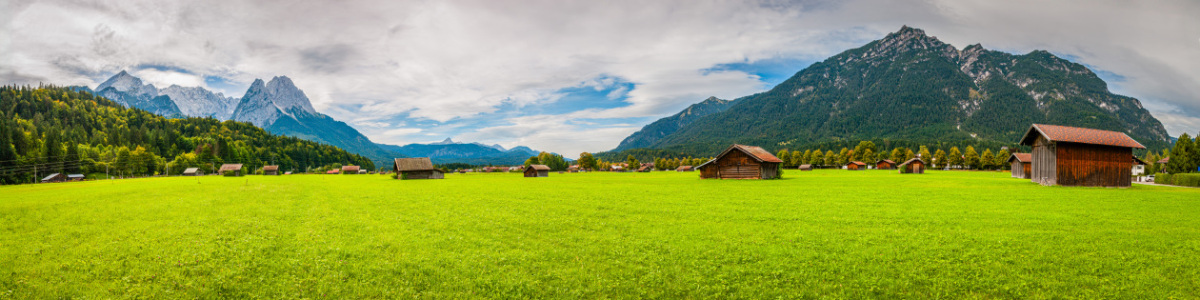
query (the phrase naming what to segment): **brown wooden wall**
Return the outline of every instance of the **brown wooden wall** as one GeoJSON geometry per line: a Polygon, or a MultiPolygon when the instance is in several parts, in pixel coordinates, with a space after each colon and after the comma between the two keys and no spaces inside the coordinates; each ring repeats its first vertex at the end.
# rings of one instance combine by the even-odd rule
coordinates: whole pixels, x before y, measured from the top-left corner
{"type": "Polygon", "coordinates": [[[1031,174],[1029,174],[1031,181],[1039,183],[1043,185],[1053,185],[1057,184],[1057,158],[1056,145],[1040,135],[1034,143],[1031,153],[1031,174]]]}
{"type": "Polygon", "coordinates": [[[1058,142],[1056,151],[1057,161],[1057,184],[1064,186],[1093,186],[1116,187],[1127,187],[1131,185],[1132,149],[1127,147],[1119,147],[1098,145],[1058,142]]]}
{"type": "Polygon", "coordinates": [[[903,174],[910,173],[923,174],[926,167],[924,164],[918,161],[914,161],[914,162],[901,166],[899,172],[903,174]]]}
{"type": "Polygon", "coordinates": [[[439,171],[406,171],[402,172],[405,176],[398,177],[401,179],[443,179],[444,175],[439,171]]]}
{"type": "Polygon", "coordinates": [[[719,157],[713,162],[707,165],[701,171],[701,178],[743,179],[754,179],[763,178],[763,171],[764,165],[741,151],[730,151],[723,156],[719,157]]]}
{"type": "Polygon", "coordinates": [[[1031,170],[1031,163],[1027,162],[1014,161],[1011,164],[1012,177],[1017,178],[1030,179],[1032,171],[1031,170]]]}
{"type": "Polygon", "coordinates": [[[892,169],[896,167],[892,164],[885,162],[881,162],[879,163],[878,163],[876,168],[879,169],[892,169]]]}

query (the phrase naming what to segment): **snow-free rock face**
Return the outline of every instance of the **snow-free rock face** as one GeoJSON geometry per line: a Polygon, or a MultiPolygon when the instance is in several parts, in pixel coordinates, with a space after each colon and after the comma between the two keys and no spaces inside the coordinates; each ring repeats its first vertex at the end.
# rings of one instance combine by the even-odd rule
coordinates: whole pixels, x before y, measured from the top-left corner
{"type": "Polygon", "coordinates": [[[201,87],[182,87],[175,84],[161,90],[161,93],[168,96],[178,107],[183,115],[195,117],[213,117],[220,120],[226,120],[230,119],[238,102],[238,98],[226,97],[220,93],[214,93],[201,87]]]}

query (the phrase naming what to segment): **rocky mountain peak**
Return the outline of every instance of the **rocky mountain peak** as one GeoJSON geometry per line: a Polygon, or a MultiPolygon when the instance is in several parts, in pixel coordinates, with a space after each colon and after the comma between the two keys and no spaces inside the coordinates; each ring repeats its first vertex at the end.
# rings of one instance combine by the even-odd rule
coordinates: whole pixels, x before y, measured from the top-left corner
{"type": "Polygon", "coordinates": [[[118,73],[96,87],[96,91],[102,91],[110,87],[120,92],[128,93],[134,95],[145,95],[151,97],[157,96],[158,94],[157,88],[149,84],[144,84],[141,79],[131,75],[124,70],[123,70],[118,73]]]}

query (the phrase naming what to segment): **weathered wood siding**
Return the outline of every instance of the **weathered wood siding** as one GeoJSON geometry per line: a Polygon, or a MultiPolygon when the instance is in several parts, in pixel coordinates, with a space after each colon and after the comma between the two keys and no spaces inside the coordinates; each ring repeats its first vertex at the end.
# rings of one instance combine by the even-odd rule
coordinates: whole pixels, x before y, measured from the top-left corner
{"type": "Polygon", "coordinates": [[[1031,181],[1044,185],[1057,185],[1057,160],[1056,143],[1051,142],[1043,136],[1039,136],[1034,143],[1031,155],[1031,174],[1029,174],[1031,181]]]}
{"type": "Polygon", "coordinates": [[[926,167],[924,164],[919,161],[914,161],[914,162],[901,166],[899,173],[904,174],[923,174],[926,167]]]}
{"type": "Polygon", "coordinates": [[[1027,162],[1014,161],[1011,163],[1011,167],[1012,177],[1014,178],[1031,179],[1031,163],[1027,162]]]}
{"type": "Polygon", "coordinates": [[[723,156],[716,159],[718,160],[708,165],[704,168],[712,171],[701,170],[702,178],[741,179],[757,179],[763,176],[762,169],[763,165],[748,155],[740,151],[731,151],[723,156]]]}
{"type": "Polygon", "coordinates": [[[400,179],[444,179],[444,175],[439,171],[434,170],[432,171],[406,171],[402,172],[403,176],[400,176],[400,179]]]}
{"type": "Polygon", "coordinates": [[[779,163],[762,163],[761,166],[762,174],[761,178],[766,179],[771,179],[778,178],[779,174],[778,173],[779,163]]]}
{"type": "Polygon", "coordinates": [[[1058,142],[1056,146],[1057,166],[1057,184],[1064,186],[1092,186],[1115,187],[1127,187],[1131,185],[1132,152],[1131,148],[1099,145],[1070,143],[1058,142]]]}

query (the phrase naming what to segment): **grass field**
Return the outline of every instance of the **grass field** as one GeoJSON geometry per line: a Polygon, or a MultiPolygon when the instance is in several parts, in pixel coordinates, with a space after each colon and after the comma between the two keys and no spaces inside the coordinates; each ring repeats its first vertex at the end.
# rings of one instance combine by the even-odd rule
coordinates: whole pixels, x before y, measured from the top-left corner
{"type": "Polygon", "coordinates": [[[932,172],[922,175],[902,175],[889,171],[790,171],[780,181],[699,180],[695,172],[553,174],[548,178],[523,178],[518,174],[448,174],[446,180],[400,181],[379,175],[314,175],[135,179],[0,187],[0,299],[79,297],[94,298],[393,298],[397,297],[448,298],[888,298],[1200,298],[1200,189],[1134,185],[1125,189],[1044,187],[997,172],[932,172]]]}

